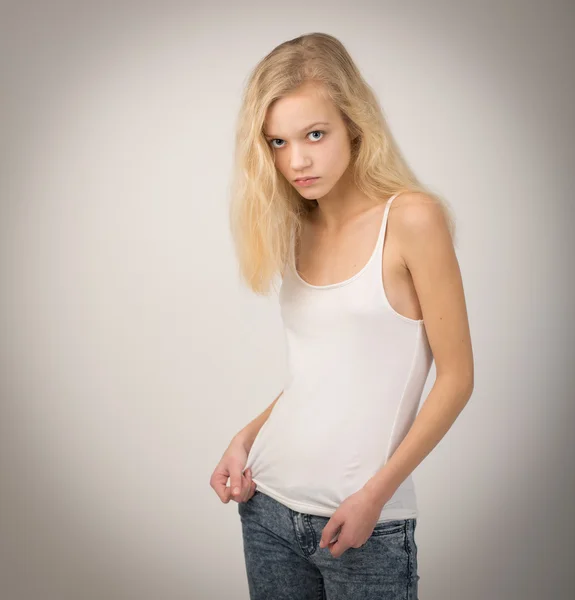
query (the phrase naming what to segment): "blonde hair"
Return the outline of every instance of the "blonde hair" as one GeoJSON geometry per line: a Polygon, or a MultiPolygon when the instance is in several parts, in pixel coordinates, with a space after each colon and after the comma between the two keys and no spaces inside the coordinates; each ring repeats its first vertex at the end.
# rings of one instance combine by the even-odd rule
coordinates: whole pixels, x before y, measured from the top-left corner
{"type": "Polygon", "coordinates": [[[250,75],[243,95],[236,128],[234,159],[231,189],[230,219],[231,231],[239,262],[240,276],[252,291],[261,295],[269,294],[275,275],[282,273],[290,254],[292,235],[300,235],[303,218],[317,203],[302,197],[285,178],[279,176],[274,163],[273,150],[264,138],[263,129],[267,111],[273,102],[296,91],[302,84],[313,83],[337,107],[348,128],[351,144],[351,161],[355,183],[362,192],[375,201],[384,202],[398,192],[422,192],[442,207],[453,240],[455,236],[455,219],[446,201],[418,180],[403,157],[385,119],[374,92],[362,76],[343,44],[333,36],[323,33],[310,33],[282,43],[260,61],[250,75]]]}

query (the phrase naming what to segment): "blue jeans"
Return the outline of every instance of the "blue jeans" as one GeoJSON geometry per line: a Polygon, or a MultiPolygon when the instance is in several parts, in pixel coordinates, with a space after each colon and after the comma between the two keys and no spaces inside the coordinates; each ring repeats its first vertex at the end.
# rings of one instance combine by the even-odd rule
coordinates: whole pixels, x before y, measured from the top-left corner
{"type": "Polygon", "coordinates": [[[349,547],[339,558],[334,558],[328,548],[319,548],[322,531],[330,518],[295,511],[256,489],[251,499],[237,504],[242,526],[243,544],[249,590],[251,600],[418,600],[417,548],[414,536],[416,518],[379,522],[366,542],[359,548],[349,547]]]}

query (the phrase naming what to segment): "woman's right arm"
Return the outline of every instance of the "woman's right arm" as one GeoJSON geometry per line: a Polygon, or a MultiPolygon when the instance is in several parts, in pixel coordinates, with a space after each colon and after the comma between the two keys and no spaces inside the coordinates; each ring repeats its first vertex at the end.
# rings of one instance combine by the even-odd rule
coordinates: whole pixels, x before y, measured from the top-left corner
{"type": "Polygon", "coordinates": [[[252,446],[259,431],[270,415],[276,402],[282,396],[283,390],[274,401],[259,415],[234,436],[210,478],[210,485],[216,492],[222,502],[227,503],[232,499],[242,502],[249,500],[255,492],[256,486],[251,477],[251,469],[244,470],[252,446]],[[230,479],[230,487],[226,484],[230,479]],[[231,495],[234,489],[238,491],[231,495]]]}

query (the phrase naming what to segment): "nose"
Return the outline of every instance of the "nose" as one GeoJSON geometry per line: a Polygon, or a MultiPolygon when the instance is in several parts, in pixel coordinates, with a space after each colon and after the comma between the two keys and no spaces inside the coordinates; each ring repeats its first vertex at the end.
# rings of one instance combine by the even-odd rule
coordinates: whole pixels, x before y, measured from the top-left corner
{"type": "Polygon", "coordinates": [[[306,153],[305,149],[300,149],[296,146],[294,146],[291,153],[290,160],[290,164],[292,171],[297,172],[303,170],[309,167],[311,163],[306,153]]]}

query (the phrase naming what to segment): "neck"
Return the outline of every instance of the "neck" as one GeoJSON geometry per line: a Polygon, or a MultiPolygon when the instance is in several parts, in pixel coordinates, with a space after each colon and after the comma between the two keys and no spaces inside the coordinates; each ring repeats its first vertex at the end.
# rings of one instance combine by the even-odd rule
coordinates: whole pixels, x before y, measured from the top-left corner
{"type": "Polygon", "coordinates": [[[327,195],[317,199],[318,204],[310,213],[310,217],[316,225],[323,228],[327,232],[336,232],[342,229],[350,222],[356,219],[359,215],[363,214],[378,204],[361,192],[350,178],[347,172],[327,195]]]}

